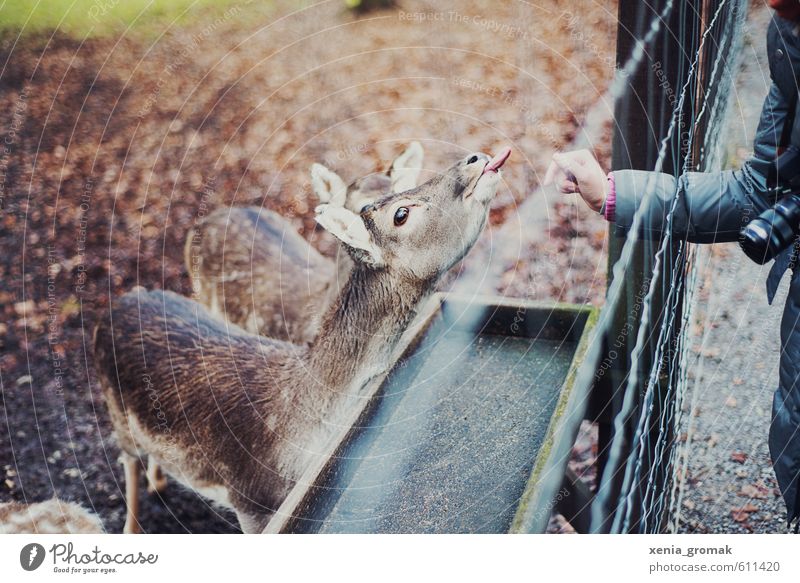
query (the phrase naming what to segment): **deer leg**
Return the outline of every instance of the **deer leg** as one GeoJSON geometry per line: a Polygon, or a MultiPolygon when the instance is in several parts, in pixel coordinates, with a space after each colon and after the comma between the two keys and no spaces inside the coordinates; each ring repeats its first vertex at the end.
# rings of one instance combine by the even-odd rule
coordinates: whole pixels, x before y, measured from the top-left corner
{"type": "Polygon", "coordinates": [[[153,457],[149,456],[148,460],[147,477],[147,492],[151,495],[162,492],[167,487],[167,479],[160,467],[153,457]]]}
{"type": "Polygon", "coordinates": [[[272,514],[249,514],[241,512],[237,510],[237,517],[239,521],[243,534],[260,534],[269,522],[272,514]]]}
{"type": "Polygon", "coordinates": [[[126,534],[133,534],[140,533],[141,529],[137,518],[139,505],[138,496],[140,467],[138,458],[124,452],[121,457],[125,475],[127,513],[123,532],[126,534]]]}

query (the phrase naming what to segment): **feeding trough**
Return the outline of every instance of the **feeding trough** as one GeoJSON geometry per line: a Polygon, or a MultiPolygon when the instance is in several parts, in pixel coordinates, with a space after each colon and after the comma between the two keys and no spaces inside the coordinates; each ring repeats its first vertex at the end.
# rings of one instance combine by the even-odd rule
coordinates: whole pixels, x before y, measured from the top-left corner
{"type": "Polygon", "coordinates": [[[266,532],[321,533],[438,533],[544,531],[566,468],[567,456],[585,411],[588,387],[574,387],[576,369],[585,351],[596,314],[592,308],[491,298],[477,299],[437,293],[422,318],[422,322],[392,372],[375,384],[373,395],[329,457],[307,479],[300,482],[268,526],[266,532]]]}

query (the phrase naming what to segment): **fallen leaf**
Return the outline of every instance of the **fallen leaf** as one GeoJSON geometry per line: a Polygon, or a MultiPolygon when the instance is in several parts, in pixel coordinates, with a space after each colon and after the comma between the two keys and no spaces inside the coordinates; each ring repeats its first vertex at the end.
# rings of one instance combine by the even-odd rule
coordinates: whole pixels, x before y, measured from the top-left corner
{"type": "Polygon", "coordinates": [[[23,317],[33,312],[35,307],[35,304],[33,300],[29,300],[22,302],[18,302],[14,304],[14,309],[17,315],[23,317]]]}
{"type": "Polygon", "coordinates": [[[744,513],[736,510],[732,510],[731,512],[733,520],[740,523],[745,521],[749,519],[749,515],[748,513],[744,513]]]}
{"type": "Polygon", "coordinates": [[[750,514],[758,511],[758,508],[752,504],[748,503],[741,507],[737,508],[735,507],[731,509],[731,513],[733,518],[736,522],[744,522],[749,519],[750,514]]]}
{"type": "Polygon", "coordinates": [[[767,496],[767,491],[768,491],[765,487],[761,488],[756,485],[744,485],[738,493],[739,496],[750,498],[761,499],[765,499],[767,496]]]}
{"type": "Polygon", "coordinates": [[[737,451],[731,454],[731,461],[742,464],[745,463],[748,457],[748,453],[737,451]]]}

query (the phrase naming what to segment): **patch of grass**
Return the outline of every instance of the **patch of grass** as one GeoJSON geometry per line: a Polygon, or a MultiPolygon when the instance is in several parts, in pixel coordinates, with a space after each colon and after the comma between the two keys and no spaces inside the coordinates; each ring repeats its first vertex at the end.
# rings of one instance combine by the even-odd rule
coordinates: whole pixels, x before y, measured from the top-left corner
{"type": "Polygon", "coordinates": [[[270,3],[259,0],[176,0],[0,0],[0,32],[30,34],[57,29],[63,33],[77,37],[92,36],[110,36],[124,31],[131,25],[139,32],[154,31],[176,20],[181,24],[189,22],[198,14],[223,13],[239,5],[243,11],[245,4],[256,5],[270,3]]]}

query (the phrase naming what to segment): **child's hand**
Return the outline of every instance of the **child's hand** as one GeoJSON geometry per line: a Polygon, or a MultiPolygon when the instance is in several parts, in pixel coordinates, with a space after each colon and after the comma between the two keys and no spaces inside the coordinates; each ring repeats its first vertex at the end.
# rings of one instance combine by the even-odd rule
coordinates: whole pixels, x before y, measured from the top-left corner
{"type": "Polygon", "coordinates": [[[565,194],[578,193],[590,208],[597,212],[601,210],[608,193],[608,182],[606,174],[590,151],[586,150],[579,150],[570,152],[554,154],[552,161],[546,173],[543,185],[546,186],[555,182],[559,192],[565,194]]]}

